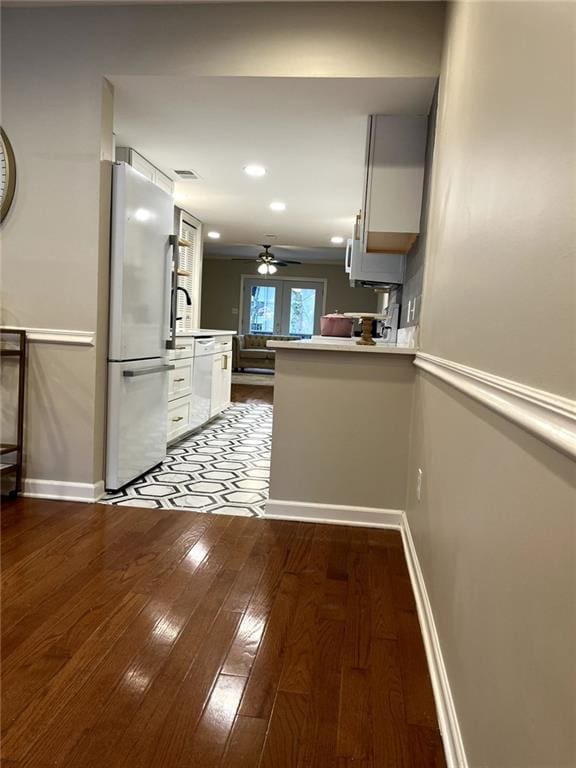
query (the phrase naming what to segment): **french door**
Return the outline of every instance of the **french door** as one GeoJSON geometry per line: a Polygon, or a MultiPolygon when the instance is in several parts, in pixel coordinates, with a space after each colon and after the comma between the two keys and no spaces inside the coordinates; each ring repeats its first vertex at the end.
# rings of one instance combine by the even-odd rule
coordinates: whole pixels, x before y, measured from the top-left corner
{"type": "Polygon", "coordinates": [[[308,337],[319,333],[324,297],[324,282],[285,279],[249,278],[244,281],[242,333],[308,337]]]}

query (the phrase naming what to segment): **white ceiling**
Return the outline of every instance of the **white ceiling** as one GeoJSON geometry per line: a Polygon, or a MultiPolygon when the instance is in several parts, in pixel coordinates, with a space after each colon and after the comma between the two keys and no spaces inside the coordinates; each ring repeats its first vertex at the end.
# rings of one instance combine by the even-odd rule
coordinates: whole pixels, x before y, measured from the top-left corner
{"type": "MultiPolygon", "coordinates": [[[[339,263],[344,260],[345,249],[341,247],[309,248],[294,246],[271,245],[270,253],[280,260],[293,260],[305,262],[328,263],[339,263]]],[[[209,258],[218,259],[255,259],[262,251],[262,245],[239,245],[221,244],[206,241],[204,251],[204,255],[209,258]]]]}
{"type": "MultiPolygon", "coordinates": [[[[198,181],[177,182],[177,200],[206,224],[205,230],[221,231],[221,245],[270,243],[308,248],[330,248],[331,235],[348,236],[361,203],[367,116],[374,113],[428,114],[435,84],[434,78],[360,79],[310,78],[201,78],[129,77],[111,77],[115,87],[115,129],[118,145],[131,145],[176,180],[173,169],[192,169],[201,177],[198,181]],[[250,162],[266,165],[269,174],[259,179],[249,178],[241,169],[250,162]],[[288,208],[282,213],[273,213],[268,206],[273,199],[285,202],[288,208]]],[[[333,248],[335,258],[340,258],[341,248],[333,248]]]]}

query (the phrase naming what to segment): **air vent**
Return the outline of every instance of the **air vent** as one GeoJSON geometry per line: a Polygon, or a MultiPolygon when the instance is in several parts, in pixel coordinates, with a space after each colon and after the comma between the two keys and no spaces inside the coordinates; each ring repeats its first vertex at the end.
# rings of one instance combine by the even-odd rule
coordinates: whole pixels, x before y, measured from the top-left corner
{"type": "Polygon", "coordinates": [[[191,170],[174,170],[174,173],[178,175],[180,178],[190,180],[195,180],[200,178],[198,174],[191,170]]]}

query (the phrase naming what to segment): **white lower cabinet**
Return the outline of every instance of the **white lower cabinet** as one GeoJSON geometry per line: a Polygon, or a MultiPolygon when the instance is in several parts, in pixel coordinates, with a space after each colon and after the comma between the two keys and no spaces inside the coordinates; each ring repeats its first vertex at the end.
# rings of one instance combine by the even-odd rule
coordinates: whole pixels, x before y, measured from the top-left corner
{"type": "Polygon", "coordinates": [[[168,403],[168,442],[176,439],[190,430],[191,410],[191,399],[189,396],[176,399],[168,403]]]}
{"type": "Polygon", "coordinates": [[[210,413],[211,417],[216,415],[226,408],[230,403],[232,359],[232,349],[216,353],[213,357],[212,376],[212,392],[210,413]]]}
{"type": "Polygon", "coordinates": [[[183,337],[179,341],[175,350],[171,352],[171,362],[176,366],[170,373],[167,417],[168,427],[168,442],[173,442],[191,431],[200,427],[227,407],[230,402],[232,359],[232,337],[199,338],[183,337]]]}

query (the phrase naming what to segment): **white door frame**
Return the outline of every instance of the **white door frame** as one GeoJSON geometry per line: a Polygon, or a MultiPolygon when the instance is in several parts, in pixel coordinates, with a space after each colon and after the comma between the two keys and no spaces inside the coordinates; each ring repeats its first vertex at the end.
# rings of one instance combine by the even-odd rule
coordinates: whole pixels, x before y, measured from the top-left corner
{"type": "MultiPolygon", "coordinates": [[[[315,277],[311,278],[299,276],[298,277],[278,276],[276,274],[270,278],[275,281],[304,282],[323,283],[323,294],[321,315],[326,314],[327,296],[327,278],[319,278],[315,277]]],[[[242,335],[242,323],[244,307],[244,295],[245,281],[262,278],[265,279],[265,276],[250,274],[242,274],[240,284],[240,292],[238,328],[238,333],[242,335]]]]}

